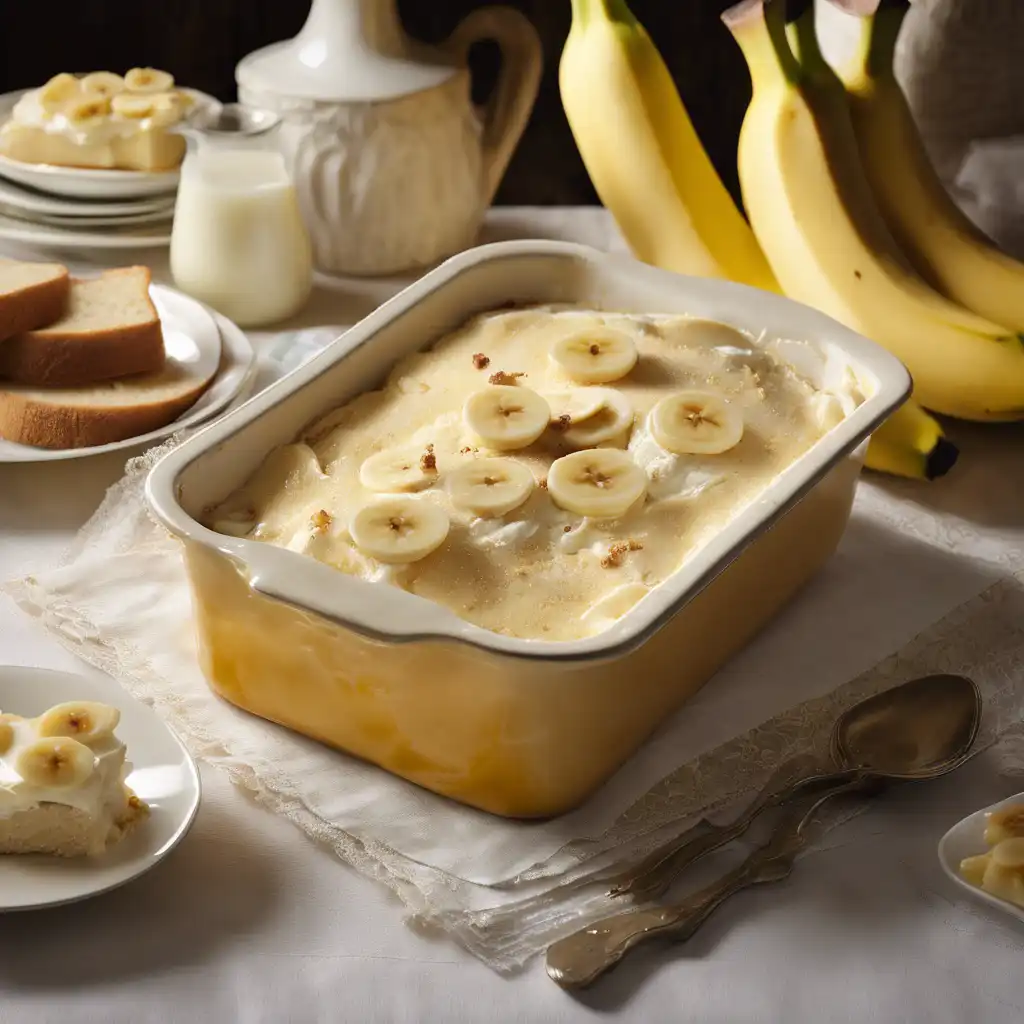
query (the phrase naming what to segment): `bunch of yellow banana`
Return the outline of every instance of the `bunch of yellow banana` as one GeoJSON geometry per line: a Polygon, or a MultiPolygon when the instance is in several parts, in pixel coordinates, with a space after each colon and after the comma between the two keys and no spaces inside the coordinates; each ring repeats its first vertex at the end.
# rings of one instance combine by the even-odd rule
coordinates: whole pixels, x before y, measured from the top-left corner
{"type": "MultiPolygon", "coordinates": [[[[893,237],[865,175],[845,87],[820,53],[815,31],[813,4],[786,30],[785,0],[746,0],[723,15],[747,59],[755,91],[742,128],[739,149],[740,180],[752,228],[787,295],[817,307],[882,344],[904,361],[915,380],[915,396],[927,409],[969,420],[1006,420],[1024,417],[1024,345],[1014,332],[985,319],[931,288],[915,271],[893,237]]],[[[911,194],[917,185],[905,182],[903,187],[911,194]]]]}
{"type": "MultiPolygon", "coordinates": [[[[748,224],[731,199],[702,146],[659,52],[622,0],[573,0],[573,22],[560,65],[560,87],[566,114],[592,182],[638,259],[681,273],[730,279],[770,291],[782,290],[748,224]]],[[[910,402],[873,435],[866,461],[871,468],[900,475],[928,479],[944,474],[956,461],[957,449],[944,438],[940,425],[915,404],[910,402]]]]}

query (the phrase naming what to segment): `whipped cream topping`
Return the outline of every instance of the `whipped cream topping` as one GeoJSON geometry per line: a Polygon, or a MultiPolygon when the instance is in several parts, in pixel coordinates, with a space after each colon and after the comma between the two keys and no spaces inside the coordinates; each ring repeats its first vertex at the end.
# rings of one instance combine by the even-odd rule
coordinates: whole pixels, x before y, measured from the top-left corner
{"type": "Polygon", "coordinates": [[[126,746],[113,735],[90,742],[89,748],[93,755],[93,771],[81,784],[69,786],[47,786],[29,782],[18,773],[16,766],[20,753],[39,738],[34,720],[13,716],[4,716],[13,731],[13,740],[9,748],[0,755],[0,820],[43,803],[63,804],[99,818],[110,807],[124,807],[124,782],[131,770],[131,764],[126,761],[126,746]]]}
{"type": "Polygon", "coordinates": [[[863,399],[855,380],[828,364],[813,346],[804,346],[807,376],[791,367],[788,352],[731,328],[682,316],[642,316],[548,307],[483,314],[423,352],[411,355],[396,365],[380,390],[363,394],[313,425],[297,443],[278,448],[237,492],[208,514],[212,528],[289,548],[366,580],[390,583],[446,606],[468,620],[493,631],[524,638],[571,641],[604,629],[669,575],[863,399]],[[558,506],[545,486],[552,462],[569,451],[564,435],[550,428],[536,442],[513,451],[491,451],[468,428],[462,409],[468,396],[509,374],[517,385],[545,396],[577,388],[550,356],[554,342],[568,332],[592,328],[628,332],[640,355],[635,367],[620,379],[604,384],[626,400],[633,416],[624,436],[600,443],[623,450],[646,476],[646,495],[616,519],[579,515],[558,506]],[[358,470],[368,457],[398,448],[420,450],[436,463],[437,481],[408,497],[442,505],[451,523],[445,542],[423,558],[401,565],[383,564],[357,548],[347,527],[357,509],[380,497],[363,487],[358,470]],[[693,388],[712,392],[743,416],[743,438],[729,450],[718,454],[673,454],[656,441],[650,425],[650,410],[663,398],[693,388]],[[536,486],[524,502],[506,514],[483,518],[458,507],[446,492],[445,476],[477,457],[513,459],[532,470],[536,486]],[[828,379],[828,390],[811,382],[828,379]]]}

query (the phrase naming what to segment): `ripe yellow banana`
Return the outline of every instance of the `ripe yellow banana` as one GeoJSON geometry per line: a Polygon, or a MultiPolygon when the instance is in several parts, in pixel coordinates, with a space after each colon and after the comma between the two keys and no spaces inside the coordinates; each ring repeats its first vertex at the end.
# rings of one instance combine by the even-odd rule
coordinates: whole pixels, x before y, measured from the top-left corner
{"type": "Polygon", "coordinates": [[[909,5],[906,0],[879,5],[879,0],[833,0],[842,8],[859,15],[860,44],[853,60],[836,69],[847,90],[852,119],[864,171],[886,221],[897,241],[921,275],[941,292],[975,312],[1018,331],[1024,331],[1024,266],[994,245],[953,202],[934,169],[892,67],[896,38],[909,5]]]}
{"type": "Polygon", "coordinates": [[[739,150],[740,179],[753,230],[787,295],[818,308],[888,348],[908,366],[914,379],[916,399],[929,410],[967,419],[1014,419],[1024,416],[1024,346],[1015,335],[961,308],[929,288],[912,270],[887,229],[862,172],[843,86],[817,50],[812,7],[795,24],[800,60],[791,51],[785,28],[785,5],[779,0],[745,0],[723,16],[748,60],[754,85],[753,97],[742,127],[739,150]]]}
{"type": "Polygon", "coordinates": [[[572,0],[573,20],[558,71],[564,109],[587,171],[603,203],[612,213],[633,253],[641,260],[678,273],[729,279],[771,291],[780,289],[746,221],[722,183],[701,144],[663,60],[643,27],[638,23],[623,0],[572,0]]]}
{"type": "MultiPolygon", "coordinates": [[[[638,259],[676,272],[729,279],[771,291],[781,291],[751,229],[735,205],[706,154],[667,69],[653,42],[622,0],[573,0],[573,23],[560,63],[560,88],[566,115],[595,188],[638,259]]],[[[931,479],[947,471],[956,460],[957,448],[944,439],[941,427],[912,402],[871,437],[865,465],[882,472],[931,479]]]]}

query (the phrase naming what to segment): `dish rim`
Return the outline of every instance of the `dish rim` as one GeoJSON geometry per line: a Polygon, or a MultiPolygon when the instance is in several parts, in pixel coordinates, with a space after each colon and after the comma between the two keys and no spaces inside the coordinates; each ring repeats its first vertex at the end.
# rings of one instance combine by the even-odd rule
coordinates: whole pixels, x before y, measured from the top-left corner
{"type": "Polygon", "coordinates": [[[576,664],[620,658],[644,643],[811,490],[909,396],[912,379],[903,364],[879,346],[810,307],[733,282],[685,277],[576,243],[541,240],[517,240],[482,245],[453,256],[384,303],[309,360],[163,457],[150,472],[145,487],[147,502],[156,517],[174,536],[217,552],[248,572],[249,585],[260,593],[314,613],[375,642],[387,644],[448,641],[509,658],[576,664]],[[401,590],[342,574],[305,556],[255,541],[221,535],[197,522],[178,502],[178,478],[211,451],[229,443],[235,435],[367,344],[386,326],[482,263],[524,257],[557,257],[615,270],[667,292],[683,290],[710,298],[727,297],[765,323],[787,324],[787,333],[823,343],[827,338],[877,381],[877,391],[816,444],[670,576],[607,630],[577,641],[553,641],[509,637],[472,624],[440,605],[401,590]]]}

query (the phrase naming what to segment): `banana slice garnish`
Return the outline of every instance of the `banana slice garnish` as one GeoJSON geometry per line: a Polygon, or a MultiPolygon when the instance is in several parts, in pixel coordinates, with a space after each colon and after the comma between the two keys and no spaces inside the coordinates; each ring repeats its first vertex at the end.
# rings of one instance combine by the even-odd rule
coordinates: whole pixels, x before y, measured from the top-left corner
{"type": "Polygon", "coordinates": [[[28,783],[42,787],[55,788],[67,788],[80,785],[89,779],[94,770],[94,755],[89,748],[77,740],[67,737],[49,737],[36,740],[21,750],[14,764],[15,771],[28,783]]]}
{"type": "Polygon", "coordinates": [[[597,627],[605,628],[623,616],[649,592],[648,588],[642,584],[633,582],[621,585],[598,600],[581,616],[581,622],[589,628],[597,627]]]}
{"type": "Polygon", "coordinates": [[[572,379],[584,384],[597,384],[608,383],[625,377],[634,367],[638,359],[638,351],[632,338],[626,333],[606,328],[597,328],[565,336],[555,342],[550,351],[551,359],[572,379]]]}
{"type": "Polygon", "coordinates": [[[988,817],[984,838],[987,845],[992,846],[1006,839],[1024,837],[1024,804],[1016,804],[1002,810],[993,812],[988,817]]]}
{"type": "Polygon", "coordinates": [[[123,118],[133,120],[141,120],[151,117],[155,112],[155,106],[152,98],[145,95],[134,95],[127,92],[112,96],[111,103],[111,108],[116,115],[123,118]]]}
{"type": "Polygon", "coordinates": [[[1024,875],[1020,869],[1015,867],[1008,867],[994,860],[996,847],[988,855],[981,886],[984,890],[1000,898],[1024,907],[1024,875]]]}
{"type": "Polygon", "coordinates": [[[87,127],[102,123],[111,110],[111,101],[109,97],[98,94],[83,94],[65,105],[64,113],[69,123],[77,127],[87,127]]]}
{"type": "Polygon", "coordinates": [[[357,511],[349,524],[349,533],[360,551],[382,563],[397,564],[419,561],[437,549],[446,539],[449,529],[448,514],[432,501],[410,497],[395,496],[374,502],[357,511]]]}
{"type": "Polygon", "coordinates": [[[152,68],[133,68],[127,72],[124,79],[125,86],[129,92],[149,94],[168,92],[174,85],[174,78],[170,73],[152,68]]]}
{"type": "Polygon", "coordinates": [[[360,465],[359,478],[363,486],[370,490],[383,493],[417,492],[431,486],[438,480],[438,472],[432,459],[427,458],[424,447],[407,446],[383,451],[369,457],[360,465]]]}
{"type": "Polygon", "coordinates": [[[14,732],[12,724],[5,715],[0,715],[0,756],[6,753],[10,748],[14,740],[14,732]]]}
{"type": "Polygon", "coordinates": [[[554,461],[550,467],[547,480],[549,493],[556,505],[568,511],[592,518],[617,518],[629,510],[645,494],[646,476],[626,452],[616,449],[594,449],[572,453],[554,461]]]}
{"type": "Polygon", "coordinates": [[[125,87],[125,81],[123,77],[114,73],[106,71],[98,71],[85,76],[81,81],[81,88],[83,92],[91,94],[112,97],[124,91],[125,87]]]}
{"type": "Polygon", "coordinates": [[[512,385],[494,385],[472,394],[465,403],[463,417],[467,427],[488,447],[499,451],[519,449],[530,445],[540,437],[550,422],[550,408],[542,396],[528,388],[512,385]]]}
{"type": "Polygon", "coordinates": [[[743,437],[744,423],[742,413],[716,394],[704,391],[682,391],[669,396],[658,402],[650,412],[649,423],[651,434],[661,447],[674,454],[720,454],[734,447],[743,437]]]}
{"type": "Polygon", "coordinates": [[[80,92],[80,83],[73,75],[66,73],[61,73],[48,80],[39,90],[38,99],[41,106],[46,113],[52,114],[59,111],[80,92]]]}
{"type": "Polygon", "coordinates": [[[614,441],[621,441],[624,446],[634,422],[634,411],[627,397],[615,389],[594,387],[581,390],[595,392],[595,397],[600,397],[601,405],[597,412],[581,421],[573,421],[569,428],[562,433],[562,439],[567,446],[576,449],[588,448],[614,441]]]}
{"type": "Polygon", "coordinates": [[[552,392],[545,392],[543,396],[551,409],[551,423],[556,424],[567,418],[573,424],[586,420],[598,413],[604,407],[607,389],[586,387],[552,392]]]}
{"type": "Polygon", "coordinates": [[[40,737],[71,737],[87,745],[111,737],[120,720],[120,710],[98,702],[86,701],[60,703],[38,718],[37,732],[40,737]]]}
{"type": "Polygon", "coordinates": [[[535,487],[535,480],[529,468],[521,462],[506,458],[480,458],[468,462],[451,473],[447,478],[446,484],[449,498],[455,508],[481,518],[491,518],[505,515],[521,505],[528,499],[535,487]]]}

